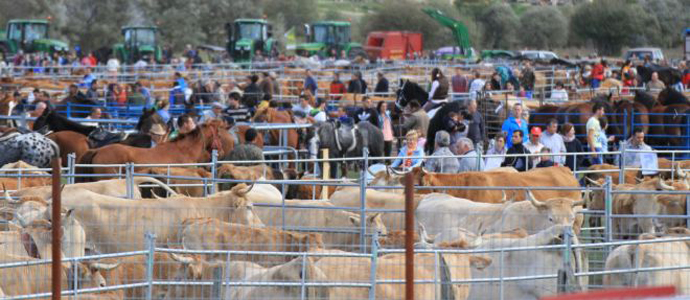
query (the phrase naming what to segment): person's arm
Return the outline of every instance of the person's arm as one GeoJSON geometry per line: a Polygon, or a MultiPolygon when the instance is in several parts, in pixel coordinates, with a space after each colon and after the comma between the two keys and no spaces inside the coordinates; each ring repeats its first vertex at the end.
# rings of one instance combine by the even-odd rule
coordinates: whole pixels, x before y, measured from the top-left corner
{"type": "MultiPolygon", "coordinates": [[[[588,135],[587,139],[590,152],[596,152],[595,141],[596,143],[596,138],[595,136],[596,132],[595,128],[588,128],[588,135]]],[[[596,158],[597,156],[597,154],[595,153],[591,155],[596,158]]]]}
{"type": "Polygon", "coordinates": [[[440,83],[437,81],[433,81],[432,85],[429,92],[428,100],[434,99],[433,98],[433,96],[437,88],[439,87],[440,83]]]}
{"type": "Polygon", "coordinates": [[[397,168],[400,166],[402,162],[402,158],[401,157],[405,155],[406,148],[404,147],[399,151],[398,156],[393,162],[391,165],[391,168],[397,168]]]}

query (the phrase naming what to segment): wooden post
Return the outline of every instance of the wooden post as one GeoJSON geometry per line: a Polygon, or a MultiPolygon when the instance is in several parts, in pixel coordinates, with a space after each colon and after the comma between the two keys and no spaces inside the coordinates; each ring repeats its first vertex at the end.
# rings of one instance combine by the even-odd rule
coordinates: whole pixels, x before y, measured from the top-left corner
{"type": "Polygon", "coordinates": [[[413,176],[411,172],[408,172],[405,176],[405,234],[406,232],[405,241],[405,288],[405,300],[414,300],[414,237],[413,239],[414,231],[414,191],[413,176]]]}
{"type": "Polygon", "coordinates": [[[60,234],[61,228],[61,169],[61,160],[59,155],[57,155],[52,158],[52,245],[52,288],[52,300],[61,300],[61,277],[62,273],[61,254],[61,238],[60,234]]]}
{"type": "MultiPolygon", "coordinates": [[[[326,181],[331,178],[330,177],[330,162],[326,161],[323,162],[323,167],[322,174],[324,181],[326,181]]],[[[326,185],[322,185],[321,192],[321,199],[327,200],[329,195],[328,191],[329,187],[326,185]]],[[[329,153],[329,149],[322,149],[322,157],[324,158],[328,158],[329,153]]]]}

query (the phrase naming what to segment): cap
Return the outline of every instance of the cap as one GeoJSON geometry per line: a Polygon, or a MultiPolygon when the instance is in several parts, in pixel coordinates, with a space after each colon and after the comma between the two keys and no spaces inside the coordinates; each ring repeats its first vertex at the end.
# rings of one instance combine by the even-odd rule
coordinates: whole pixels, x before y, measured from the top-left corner
{"type": "Polygon", "coordinates": [[[239,95],[241,98],[243,94],[243,91],[236,86],[229,92],[229,95],[235,93],[239,95]]]}
{"type": "Polygon", "coordinates": [[[218,102],[213,102],[211,106],[213,107],[211,108],[218,108],[222,109],[223,107],[223,105],[218,102]]]}
{"type": "Polygon", "coordinates": [[[150,134],[157,135],[165,135],[166,133],[166,131],[161,124],[153,124],[150,130],[149,131],[150,134]]]}
{"type": "Polygon", "coordinates": [[[532,135],[540,136],[542,132],[541,128],[537,126],[533,127],[532,128],[530,132],[532,135]]]}

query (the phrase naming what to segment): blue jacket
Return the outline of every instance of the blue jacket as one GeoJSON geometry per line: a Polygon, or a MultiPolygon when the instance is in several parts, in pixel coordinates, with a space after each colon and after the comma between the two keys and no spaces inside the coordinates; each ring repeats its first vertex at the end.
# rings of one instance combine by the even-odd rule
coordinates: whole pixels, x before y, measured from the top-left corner
{"type": "Polygon", "coordinates": [[[512,138],[513,131],[518,130],[522,130],[523,134],[523,143],[525,143],[529,140],[527,121],[523,119],[521,122],[521,126],[517,123],[516,119],[512,116],[507,119],[504,122],[501,130],[506,133],[506,144],[509,149],[512,145],[512,138]]]}
{"type": "MultiPolygon", "coordinates": [[[[411,156],[412,163],[411,166],[412,168],[421,164],[423,160],[422,157],[424,155],[423,150],[422,148],[418,146],[413,152],[411,156]]],[[[407,155],[407,146],[403,146],[399,152],[398,157],[391,165],[392,168],[396,168],[402,165],[403,161],[402,157],[406,157],[407,155]]]]}
{"type": "Polygon", "coordinates": [[[178,86],[182,91],[186,90],[187,86],[186,82],[184,78],[181,77],[176,80],[178,84],[178,86]]]}
{"type": "Polygon", "coordinates": [[[312,94],[312,96],[315,96],[316,98],[318,86],[316,81],[313,77],[309,76],[305,78],[304,83],[304,88],[310,90],[310,91],[312,94]]]}

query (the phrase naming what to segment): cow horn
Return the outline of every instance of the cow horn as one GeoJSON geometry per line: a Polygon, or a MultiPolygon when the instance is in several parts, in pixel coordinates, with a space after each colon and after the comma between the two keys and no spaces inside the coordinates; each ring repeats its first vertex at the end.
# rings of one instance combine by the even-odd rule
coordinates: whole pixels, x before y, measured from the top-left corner
{"type": "Polygon", "coordinates": [[[660,188],[664,190],[675,190],[675,188],[666,184],[663,179],[659,178],[657,184],[657,188],[660,188]]]}
{"type": "Polygon", "coordinates": [[[152,196],[156,199],[164,199],[164,198],[159,196],[153,191],[151,191],[152,196]]]}
{"type": "Polygon", "coordinates": [[[468,246],[468,249],[475,249],[479,247],[483,242],[483,235],[477,235],[468,246]]]}
{"type": "Polygon", "coordinates": [[[507,194],[506,194],[505,190],[501,190],[502,194],[502,198],[500,202],[502,203],[506,202],[507,198],[507,194]]]}
{"type": "Polygon", "coordinates": [[[420,242],[424,243],[425,244],[433,244],[435,240],[436,236],[432,237],[429,236],[424,225],[420,222],[418,222],[420,238],[420,242]]]}
{"type": "Polygon", "coordinates": [[[118,262],[113,264],[101,263],[93,263],[91,266],[96,269],[106,271],[112,270],[120,266],[120,264],[122,263],[118,262]]]}
{"type": "Polygon", "coordinates": [[[592,179],[588,177],[585,177],[585,178],[589,183],[599,187],[603,186],[599,183],[599,182],[592,179]]]}
{"type": "Polygon", "coordinates": [[[422,166],[421,169],[422,175],[426,175],[430,173],[431,173],[422,166]]]}
{"type": "Polygon", "coordinates": [[[543,208],[547,207],[547,204],[536,199],[530,190],[529,192],[528,190],[527,196],[527,200],[529,200],[531,204],[538,208],[543,208]]]}
{"type": "Polygon", "coordinates": [[[687,179],[688,178],[688,174],[681,168],[680,164],[677,164],[676,167],[676,173],[677,173],[679,178],[687,179]]]}
{"type": "Polygon", "coordinates": [[[194,262],[194,258],[180,255],[178,255],[174,253],[170,253],[172,259],[178,262],[185,264],[190,264],[194,262]]]}
{"type": "Polygon", "coordinates": [[[585,200],[578,200],[580,201],[575,201],[572,203],[572,207],[579,206],[583,206],[585,204],[585,200]]]}
{"type": "Polygon", "coordinates": [[[390,167],[387,167],[387,171],[390,173],[388,174],[393,173],[395,175],[396,175],[400,176],[405,174],[404,172],[400,172],[390,167]]]}

